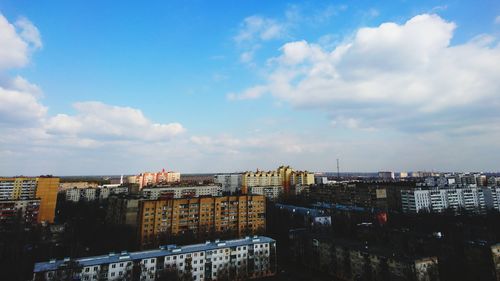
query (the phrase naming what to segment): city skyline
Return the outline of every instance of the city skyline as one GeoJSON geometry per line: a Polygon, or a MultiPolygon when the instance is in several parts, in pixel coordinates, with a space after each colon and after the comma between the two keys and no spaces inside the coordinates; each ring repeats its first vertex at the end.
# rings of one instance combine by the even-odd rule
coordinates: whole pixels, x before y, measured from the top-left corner
{"type": "Polygon", "coordinates": [[[145,4],[133,0],[122,6],[96,1],[39,3],[28,1],[3,1],[0,5],[0,166],[3,176],[52,174],[56,175],[127,174],[165,169],[187,173],[232,172],[258,169],[269,170],[286,163],[298,170],[336,171],[336,159],[341,158],[341,171],[363,172],[390,171],[499,171],[500,107],[500,5],[494,1],[459,3],[451,1],[404,1],[387,4],[382,1],[235,3],[227,1],[212,3],[199,1],[145,4]]]}

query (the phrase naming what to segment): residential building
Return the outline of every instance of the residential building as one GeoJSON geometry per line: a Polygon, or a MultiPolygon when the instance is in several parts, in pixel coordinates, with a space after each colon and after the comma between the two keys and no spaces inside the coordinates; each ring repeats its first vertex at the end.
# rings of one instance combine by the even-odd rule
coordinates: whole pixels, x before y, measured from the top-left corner
{"type": "Polygon", "coordinates": [[[33,281],[80,280],[137,280],[152,281],[163,276],[167,273],[175,274],[190,280],[242,280],[267,277],[275,275],[277,266],[276,261],[276,241],[270,238],[262,236],[255,236],[235,240],[207,242],[203,244],[197,244],[182,246],[170,245],[162,246],[158,249],[138,252],[114,254],[73,259],[55,260],[45,262],[35,263],[33,281]]]}
{"type": "Polygon", "coordinates": [[[394,172],[388,171],[382,171],[378,172],[378,177],[383,180],[394,180],[395,178],[394,172]]]}
{"type": "Polygon", "coordinates": [[[155,200],[161,198],[183,198],[205,196],[221,196],[223,189],[220,185],[202,185],[198,186],[165,186],[145,187],[141,190],[141,194],[145,197],[149,199],[155,200]]]}
{"type": "Polygon", "coordinates": [[[80,201],[80,193],[81,195],[80,189],[74,188],[72,189],[67,189],[64,191],[65,195],[65,200],[68,201],[73,202],[75,203],[80,201]]]}
{"type": "Polygon", "coordinates": [[[7,227],[16,221],[24,223],[28,225],[32,225],[37,223],[38,219],[40,204],[40,199],[20,199],[18,200],[0,200],[0,229],[4,229],[4,227],[7,227]]]}
{"type": "Polygon", "coordinates": [[[53,223],[55,214],[55,210],[59,183],[59,178],[48,176],[43,176],[39,177],[24,177],[4,178],[0,178],[0,200],[16,200],[39,199],[40,203],[38,217],[38,222],[44,222],[42,221],[53,223]]]}
{"type": "Polygon", "coordinates": [[[295,171],[288,166],[281,166],[275,171],[265,171],[247,172],[243,173],[242,178],[242,193],[247,193],[250,187],[259,186],[281,186],[286,194],[287,194],[291,186],[300,185],[310,185],[314,184],[314,173],[306,171],[295,171]]]}
{"type": "Polygon", "coordinates": [[[241,190],[242,182],[242,174],[218,174],[214,176],[214,181],[216,184],[220,184],[222,187],[224,192],[228,192],[232,194],[236,192],[241,190]]]}
{"type": "Polygon", "coordinates": [[[386,247],[369,246],[364,243],[360,243],[355,241],[342,239],[335,239],[330,236],[324,235],[312,234],[304,229],[290,230],[290,235],[292,259],[296,262],[307,268],[325,273],[339,280],[382,280],[439,281],[438,258],[433,256],[413,257],[409,257],[394,251],[386,247]]]}
{"type": "Polygon", "coordinates": [[[80,182],[61,182],[59,185],[59,192],[64,191],[68,189],[79,188],[77,189],[90,188],[94,188],[98,187],[98,183],[96,182],[78,181],[80,182]]]}
{"type": "Polygon", "coordinates": [[[253,194],[262,195],[271,200],[273,200],[278,199],[279,195],[283,192],[283,188],[280,186],[252,186],[254,187],[249,187],[248,194],[253,194]]]}
{"type": "Polygon", "coordinates": [[[108,199],[108,206],[106,214],[106,223],[110,224],[121,225],[127,225],[136,227],[138,223],[139,206],[139,202],[145,199],[140,196],[134,195],[111,195],[108,199]]]}
{"type": "Polygon", "coordinates": [[[149,172],[145,172],[140,174],[136,176],[132,176],[128,177],[128,183],[138,184],[140,189],[146,186],[163,184],[176,183],[180,182],[181,175],[179,172],[167,171],[164,169],[160,172],[153,173],[149,172]]]}
{"type": "Polygon", "coordinates": [[[309,192],[311,199],[320,202],[324,202],[370,208],[389,209],[388,193],[389,187],[381,185],[357,182],[351,182],[349,183],[339,183],[335,184],[314,186],[310,188],[309,192]]]}
{"type": "Polygon", "coordinates": [[[401,190],[401,200],[403,212],[414,213],[418,213],[422,211],[433,212],[441,212],[447,209],[451,209],[456,210],[463,209],[470,212],[483,213],[486,209],[486,203],[483,189],[475,187],[451,188],[420,188],[401,190]]]}
{"type": "Polygon", "coordinates": [[[265,216],[266,202],[264,196],[260,195],[242,195],[238,196],[204,197],[193,198],[148,200],[139,201],[139,215],[138,222],[141,247],[145,247],[157,244],[163,237],[191,233],[200,237],[216,233],[223,233],[228,232],[240,236],[248,234],[255,234],[265,229],[265,216]]]}

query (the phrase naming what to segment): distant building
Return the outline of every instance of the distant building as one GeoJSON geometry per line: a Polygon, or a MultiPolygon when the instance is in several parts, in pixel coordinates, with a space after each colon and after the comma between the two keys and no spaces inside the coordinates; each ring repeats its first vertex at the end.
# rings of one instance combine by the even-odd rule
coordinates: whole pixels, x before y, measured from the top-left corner
{"type": "Polygon", "coordinates": [[[216,184],[220,184],[222,187],[224,192],[227,192],[234,193],[237,191],[241,190],[242,182],[242,174],[218,174],[214,176],[214,181],[216,184]]]}
{"type": "Polygon", "coordinates": [[[138,184],[141,189],[146,186],[163,184],[176,183],[180,182],[181,175],[179,172],[165,171],[164,169],[160,172],[153,173],[149,172],[145,172],[136,176],[128,176],[128,183],[138,184]]]}
{"type": "Polygon", "coordinates": [[[65,200],[67,201],[75,203],[81,201],[91,202],[89,201],[103,200],[107,199],[110,195],[119,194],[128,194],[128,186],[121,186],[117,184],[115,185],[107,185],[99,186],[96,188],[91,187],[85,188],[77,188],[67,189],[62,192],[64,192],[65,200]]]}
{"type": "Polygon", "coordinates": [[[291,186],[300,185],[312,185],[315,181],[314,177],[314,173],[306,171],[295,171],[288,166],[281,166],[275,171],[267,171],[245,172],[242,176],[242,192],[247,193],[250,187],[259,186],[280,186],[283,188],[283,192],[287,193],[291,186]]]}
{"type": "Polygon", "coordinates": [[[401,199],[403,212],[412,213],[418,213],[422,211],[433,212],[441,212],[447,209],[457,210],[462,209],[472,212],[481,213],[486,210],[486,204],[483,189],[475,187],[465,187],[463,188],[420,188],[401,190],[401,199]]]}
{"type": "Polygon", "coordinates": [[[254,187],[249,187],[248,195],[249,194],[251,194],[262,195],[269,199],[273,200],[278,199],[279,195],[283,192],[283,188],[280,186],[252,186],[254,187]]]}
{"type": "Polygon", "coordinates": [[[223,190],[221,186],[217,185],[202,185],[200,186],[166,186],[146,187],[142,189],[140,193],[145,197],[149,199],[155,200],[161,198],[187,198],[203,196],[221,196],[223,190]]]}
{"type": "Polygon", "coordinates": [[[34,267],[34,281],[79,280],[137,280],[152,281],[173,274],[179,276],[181,280],[242,280],[267,277],[275,275],[277,266],[276,259],[276,241],[263,235],[234,240],[209,242],[198,244],[182,246],[171,245],[163,246],[156,250],[116,254],[73,259],[55,260],[36,263],[34,267]]]}
{"type": "Polygon", "coordinates": [[[309,193],[310,198],[316,201],[364,207],[369,208],[389,209],[388,192],[388,188],[384,186],[380,186],[376,184],[358,183],[352,182],[354,183],[341,183],[326,185],[320,185],[310,188],[309,193]]]}
{"type": "Polygon", "coordinates": [[[59,185],[59,192],[62,191],[69,189],[78,188],[76,189],[91,188],[96,188],[98,185],[98,183],[94,182],[80,181],[78,182],[61,182],[59,185]]]}
{"type": "Polygon", "coordinates": [[[395,178],[394,172],[386,171],[380,171],[382,172],[378,172],[378,177],[383,180],[394,180],[395,178]]]}
{"type": "Polygon", "coordinates": [[[184,199],[171,199],[149,200],[139,201],[139,214],[138,221],[141,246],[145,247],[157,244],[163,236],[178,235],[190,233],[200,237],[207,235],[216,233],[231,232],[239,236],[250,234],[255,234],[265,229],[265,218],[266,202],[264,196],[260,195],[242,195],[238,196],[204,197],[184,199]]]}

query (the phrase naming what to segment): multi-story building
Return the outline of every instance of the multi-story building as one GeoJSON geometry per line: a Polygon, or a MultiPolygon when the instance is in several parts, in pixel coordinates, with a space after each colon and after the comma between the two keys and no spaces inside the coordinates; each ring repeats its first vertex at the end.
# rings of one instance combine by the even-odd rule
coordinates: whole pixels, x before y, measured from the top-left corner
{"type": "Polygon", "coordinates": [[[298,185],[310,185],[314,184],[314,173],[309,172],[305,171],[295,171],[288,166],[281,166],[275,171],[267,171],[245,172],[242,176],[242,191],[244,194],[247,193],[250,187],[259,186],[281,186],[284,192],[288,192],[291,186],[298,185]]]}
{"type": "Polygon", "coordinates": [[[144,200],[141,196],[133,195],[113,195],[108,198],[108,206],[106,214],[106,221],[108,224],[123,225],[127,225],[136,227],[138,222],[139,206],[139,201],[144,200]]]}
{"type": "Polygon", "coordinates": [[[383,180],[393,180],[395,179],[395,175],[394,172],[390,171],[381,171],[379,172],[378,173],[378,177],[383,180]]]}
{"type": "Polygon", "coordinates": [[[183,198],[205,196],[221,196],[223,190],[220,185],[203,185],[201,186],[163,186],[149,187],[145,187],[141,190],[141,194],[145,197],[149,199],[155,200],[161,198],[183,198]]]}
{"type": "Polygon", "coordinates": [[[486,210],[486,203],[483,189],[475,187],[451,188],[435,188],[426,189],[420,188],[401,190],[401,200],[403,212],[414,213],[418,213],[422,211],[433,212],[441,212],[447,209],[451,209],[456,210],[463,209],[467,211],[481,213],[486,210]]]}
{"type": "Polygon", "coordinates": [[[33,281],[80,280],[137,280],[152,281],[165,276],[170,273],[182,278],[181,280],[242,280],[266,277],[276,275],[276,241],[263,235],[234,240],[207,242],[203,244],[197,244],[182,246],[171,245],[163,246],[158,249],[148,251],[114,254],[73,259],[55,260],[45,262],[35,263],[33,281]]]}
{"type": "Polygon", "coordinates": [[[38,223],[38,218],[40,203],[40,199],[21,199],[19,200],[0,200],[0,226],[7,226],[16,221],[20,220],[26,224],[30,225],[38,223]]]}
{"type": "Polygon", "coordinates": [[[228,192],[233,193],[240,190],[242,185],[242,174],[219,174],[214,176],[214,181],[216,184],[220,184],[222,187],[224,192],[228,192]]]}
{"type": "Polygon", "coordinates": [[[240,236],[248,234],[255,234],[265,229],[265,198],[261,195],[242,195],[238,196],[204,197],[195,198],[177,199],[144,200],[139,202],[139,213],[138,222],[141,247],[145,247],[157,244],[163,237],[173,235],[179,235],[187,233],[192,233],[200,237],[216,233],[222,233],[229,232],[240,236]]]}
{"type": "Polygon", "coordinates": [[[47,176],[43,177],[24,177],[4,178],[0,178],[0,200],[16,200],[39,199],[40,203],[38,217],[38,222],[43,222],[43,221],[52,223],[54,220],[59,182],[59,178],[47,176]]]}
{"type": "Polygon", "coordinates": [[[80,182],[61,182],[59,185],[59,192],[64,191],[68,189],[72,189],[75,188],[79,189],[88,188],[96,188],[98,187],[98,183],[96,182],[78,181],[80,182]]]}
{"type": "Polygon", "coordinates": [[[280,186],[252,186],[254,187],[249,187],[248,194],[253,194],[262,195],[269,199],[273,200],[278,199],[279,195],[283,193],[283,188],[280,186]]]}
{"type": "Polygon", "coordinates": [[[389,209],[388,194],[389,187],[383,185],[355,182],[350,183],[342,183],[327,185],[320,185],[310,188],[309,194],[312,199],[319,202],[324,202],[369,208],[389,209]]]}
{"type": "Polygon", "coordinates": [[[145,172],[136,176],[132,176],[128,177],[128,183],[138,184],[140,189],[146,186],[163,184],[176,183],[180,182],[181,175],[179,172],[167,171],[164,169],[160,172],[153,173],[149,172],[145,172]]]}
{"type": "Polygon", "coordinates": [[[72,189],[66,189],[64,192],[65,196],[65,200],[67,201],[74,202],[79,202],[80,200],[80,196],[81,194],[80,189],[74,188],[72,189]]]}
{"type": "Polygon", "coordinates": [[[439,281],[438,257],[410,257],[391,250],[391,248],[371,246],[351,240],[333,239],[329,236],[311,234],[304,230],[291,230],[290,235],[292,260],[308,268],[328,274],[339,280],[382,280],[439,281]]]}

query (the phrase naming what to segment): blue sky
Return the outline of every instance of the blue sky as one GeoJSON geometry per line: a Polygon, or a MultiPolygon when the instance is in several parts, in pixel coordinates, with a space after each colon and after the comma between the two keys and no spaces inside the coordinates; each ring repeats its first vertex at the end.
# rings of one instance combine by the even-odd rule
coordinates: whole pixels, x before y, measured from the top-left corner
{"type": "Polygon", "coordinates": [[[500,152],[499,138],[500,68],[494,61],[499,58],[500,4],[496,1],[312,1],[304,2],[270,1],[133,1],[7,1],[0,2],[0,12],[4,21],[0,29],[0,78],[0,128],[5,136],[0,142],[0,169],[4,175],[53,173],[59,175],[84,174],[132,173],[163,168],[189,172],[227,172],[259,168],[270,169],[284,163],[300,169],[334,171],[336,158],[341,158],[344,169],[349,171],[406,170],[500,170],[495,156],[500,152]]]}

